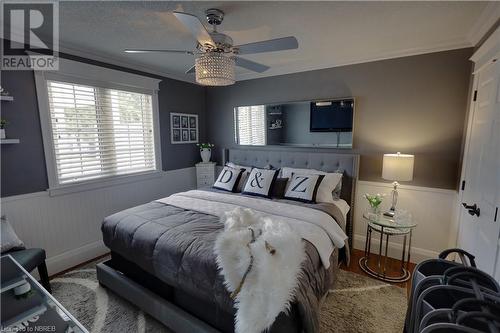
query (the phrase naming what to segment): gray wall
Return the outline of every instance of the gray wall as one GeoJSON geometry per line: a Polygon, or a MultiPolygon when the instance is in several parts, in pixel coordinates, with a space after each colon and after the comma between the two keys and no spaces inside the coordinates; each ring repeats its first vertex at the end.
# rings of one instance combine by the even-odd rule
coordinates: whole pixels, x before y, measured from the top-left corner
{"type": "MultiPolygon", "coordinates": [[[[21,143],[12,145],[1,145],[1,197],[43,191],[48,188],[48,184],[41,132],[33,71],[1,71],[1,86],[8,90],[15,99],[15,102],[1,102],[1,114],[9,123],[6,131],[8,137],[21,139],[21,143]]],[[[195,144],[187,144],[171,145],[170,140],[170,112],[177,112],[198,114],[200,129],[199,137],[201,142],[206,141],[205,114],[205,88],[197,85],[127,69],[115,66],[68,55],[62,55],[63,57],[101,66],[154,77],[161,79],[159,97],[160,128],[163,170],[170,170],[194,166],[194,164],[200,160],[199,151],[195,144]]]]}
{"type": "MultiPolygon", "coordinates": [[[[458,170],[469,83],[472,65],[468,60],[473,51],[469,48],[333,68],[238,82],[233,86],[207,89],[207,125],[208,137],[218,148],[235,146],[234,139],[233,106],[315,99],[322,99],[354,96],[356,100],[354,126],[353,151],[361,154],[360,179],[365,180],[381,181],[382,154],[399,151],[416,155],[413,185],[455,189],[458,183],[458,170]]],[[[221,154],[215,154],[220,163],[221,154]]]]}
{"type": "MultiPolygon", "coordinates": [[[[473,53],[471,48],[368,63],[239,82],[230,87],[206,88],[195,85],[67,55],[63,57],[121,70],[161,78],[159,98],[163,169],[168,170],[193,166],[199,159],[199,151],[194,144],[170,145],[169,113],[174,111],[199,114],[200,130],[200,141],[209,141],[215,143],[218,149],[235,146],[234,137],[233,107],[239,105],[355,96],[356,100],[354,131],[354,151],[361,154],[360,176],[362,180],[380,180],[382,156],[385,152],[399,151],[416,154],[414,185],[454,189],[458,182],[458,168],[471,67],[468,57],[473,53]]],[[[9,121],[7,136],[21,139],[21,144],[1,146],[1,197],[46,190],[48,186],[33,73],[25,71],[1,71],[1,83],[15,98],[15,102],[1,102],[2,117],[9,121]]],[[[221,154],[214,155],[220,161],[221,154]]]]}

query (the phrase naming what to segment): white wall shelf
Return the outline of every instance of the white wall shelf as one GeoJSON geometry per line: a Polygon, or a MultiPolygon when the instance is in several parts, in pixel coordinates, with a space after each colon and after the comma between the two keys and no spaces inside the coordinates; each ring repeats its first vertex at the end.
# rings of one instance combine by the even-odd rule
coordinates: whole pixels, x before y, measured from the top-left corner
{"type": "Polygon", "coordinates": [[[14,101],[14,97],[12,96],[8,96],[0,95],[0,100],[3,101],[14,101]]]}
{"type": "Polygon", "coordinates": [[[18,144],[20,143],[20,139],[0,139],[0,143],[3,144],[18,144]]]}

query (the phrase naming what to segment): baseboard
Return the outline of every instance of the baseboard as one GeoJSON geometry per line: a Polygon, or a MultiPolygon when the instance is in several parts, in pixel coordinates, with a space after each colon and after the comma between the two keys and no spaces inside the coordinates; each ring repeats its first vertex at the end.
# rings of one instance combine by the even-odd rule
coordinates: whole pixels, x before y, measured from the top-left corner
{"type": "Polygon", "coordinates": [[[49,257],[46,261],[47,266],[49,275],[53,275],[72,267],[76,266],[84,262],[95,258],[102,255],[106,254],[109,250],[104,244],[101,239],[98,241],[94,242],[75,249],[72,249],[61,254],[51,257],[49,257]]]}
{"type": "MultiPolygon", "coordinates": [[[[434,251],[416,247],[412,246],[411,250],[411,254],[410,261],[414,263],[418,263],[424,260],[438,257],[439,252],[434,251]]],[[[389,257],[397,259],[401,259],[402,251],[402,244],[395,243],[393,242],[389,242],[388,247],[388,251],[389,257]]],[[[354,235],[354,241],[353,248],[360,250],[364,250],[366,237],[361,235],[354,235]]],[[[372,237],[371,252],[378,254],[380,241],[376,236],[372,237]]],[[[384,247],[382,251],[385,251],[384,247]]],[[[384,241],[383,248],[385,245],[384,241]]]]}

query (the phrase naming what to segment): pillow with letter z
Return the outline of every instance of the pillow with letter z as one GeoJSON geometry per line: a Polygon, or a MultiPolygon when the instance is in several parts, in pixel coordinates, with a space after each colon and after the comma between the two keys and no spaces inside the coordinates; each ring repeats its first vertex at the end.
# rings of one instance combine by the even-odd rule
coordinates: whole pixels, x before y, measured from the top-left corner
{"type": "Polygon", "coordinates": [[[288,184],[284,197],[286,199],[299,201],[311,203],[316,203],[316,197],[320,184],[325,176],[316,174],[293,174],[288,184]]]}
{"type": "Polygon", "coordinates": [[[273,170],[265,169],[253,168],[249,175],[243,191],[242,193],[245,194],[265,197],[270,199],[273,187],[278,174],[280,170],[273,170]]]}
{"type": "Polygon", "coordinates": [[[238,184],[243,172],[246,170],[242,169],[237,169],[225,166],[219,175],[213,186],[215,188],[231,192],[235,192],[237,190],[238,184]]]}

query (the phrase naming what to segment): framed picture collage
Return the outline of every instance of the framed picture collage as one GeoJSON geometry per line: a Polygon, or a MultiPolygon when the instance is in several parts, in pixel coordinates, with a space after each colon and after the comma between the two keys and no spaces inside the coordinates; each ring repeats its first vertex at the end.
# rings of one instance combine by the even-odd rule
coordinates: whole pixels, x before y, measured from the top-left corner
{"type": "Polygon", "coordinates": [[[171,135],[171,144],[198,143],[199,130],[198,125],[198,115],[193,114],[179,113],[170,113],[171,135]]]}

